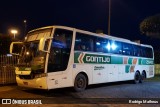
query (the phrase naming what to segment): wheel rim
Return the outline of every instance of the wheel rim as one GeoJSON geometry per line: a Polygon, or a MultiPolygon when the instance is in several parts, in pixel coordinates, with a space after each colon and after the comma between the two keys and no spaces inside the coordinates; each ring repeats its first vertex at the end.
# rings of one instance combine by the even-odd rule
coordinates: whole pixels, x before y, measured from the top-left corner
{"type": "Polygon", "coordinates": [[[77,81],[77,87],[80,88],[84,88],[85,84],[84,79],[82,78],[78,78],[77,81]]]}

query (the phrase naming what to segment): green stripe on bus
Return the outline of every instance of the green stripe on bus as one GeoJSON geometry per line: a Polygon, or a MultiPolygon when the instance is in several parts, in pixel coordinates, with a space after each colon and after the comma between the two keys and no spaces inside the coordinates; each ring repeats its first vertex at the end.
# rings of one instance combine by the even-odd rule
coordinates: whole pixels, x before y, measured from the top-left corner
{"type": "Polygon", "coordinates": [[[142,65],[141,64],[142,59],[140,57],[138,60],[138,65],[142,65]]]}
{"type": "MultiPolygon", "coordinates": [[[[80,52],[75,52],[74,55],[74,63],[81,63],[96,64],[120,64],[135,65],[154,65],[154,61],[153,59],[149,59],[135,58],[130,58],[125,56],[125,57],[120,56],[116,56],[102,55],[91,54],[80,52]]],[[[129,67],[125,68],[128,69],[128,68],[129,67]]]]}
{"type": "Polygon", "coordinates": [[[78,58],[80,54],[80,52],[76,52],[75,54],[74,52],[74,63],[79,63],[78,60],[78,58]]]}
{"type": "Polygon", "coordinates": [[[154,60],[150,59],[141,59],[141,65],[153,65],[154,64],[154,60]]]}
{"type": "Polygon", "coordinates": [[[113,56],[111,56],[111,64],[123,64],[123,57],[113,56]]]}

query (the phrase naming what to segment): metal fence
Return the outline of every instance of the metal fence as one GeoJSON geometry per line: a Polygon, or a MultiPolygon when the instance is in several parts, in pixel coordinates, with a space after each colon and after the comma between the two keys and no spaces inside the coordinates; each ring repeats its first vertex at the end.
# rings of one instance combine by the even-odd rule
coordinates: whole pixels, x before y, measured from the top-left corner
{"type": "Polygon", "coordinates": [[[0,84],[7,84],[16,83],[15,66],[17,64],[18,56],[6,55],[0,55],[0,84]]]}

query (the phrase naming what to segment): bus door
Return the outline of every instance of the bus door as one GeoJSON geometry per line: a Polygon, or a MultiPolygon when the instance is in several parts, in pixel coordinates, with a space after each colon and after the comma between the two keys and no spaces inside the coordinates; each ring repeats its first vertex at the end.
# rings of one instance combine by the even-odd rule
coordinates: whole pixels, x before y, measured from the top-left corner
{"type": "Polygon", "coordinates": [[[68,77],[73,77],[71,75],[69,76],[68,72],[70,71],[69,58],[70,60],[70,54],[72,43],[72,38],[73,32],[71,31],[60,29],[55,29],[55,33],[52,40],[51,45],[49,56],[48,63],[47,71],[48,73],[48,79],[47,81],[49,90],[51,88],[55,88],[69,86],[70,82],[70,78],[68,77]]]}

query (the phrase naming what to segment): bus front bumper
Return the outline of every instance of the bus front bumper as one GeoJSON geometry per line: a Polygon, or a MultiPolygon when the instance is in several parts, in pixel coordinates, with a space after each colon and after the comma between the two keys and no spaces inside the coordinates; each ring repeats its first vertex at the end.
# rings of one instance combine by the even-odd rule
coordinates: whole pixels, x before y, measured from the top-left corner
{"type": "Polygon", "coordinates": [[[16,79],[18,86],[22,87],[29,88],[44,89],[48,89],[47,85],[47,81],[46,77],[37,78],[29,80],[30,79],[20,79],[20,77],[16,76],[16,79]]]}

